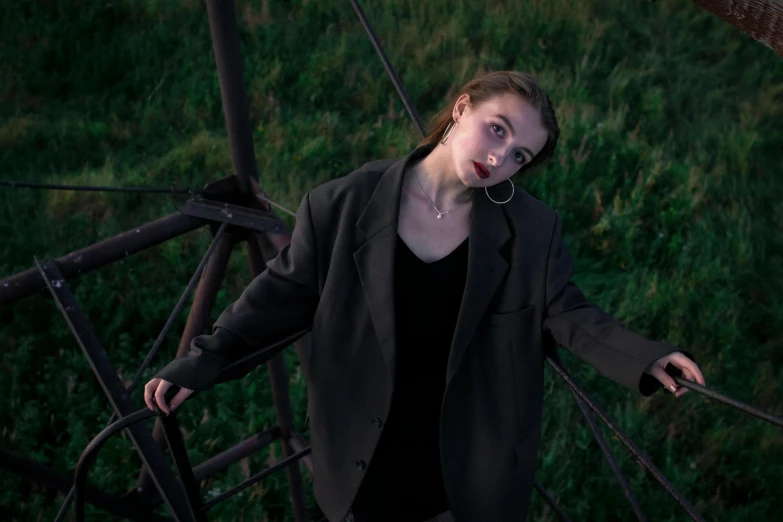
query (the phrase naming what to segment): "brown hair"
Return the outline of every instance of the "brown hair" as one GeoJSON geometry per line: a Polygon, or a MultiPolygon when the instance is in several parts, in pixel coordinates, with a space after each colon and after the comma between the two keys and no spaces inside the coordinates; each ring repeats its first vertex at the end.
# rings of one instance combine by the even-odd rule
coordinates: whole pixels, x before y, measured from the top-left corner
{"type": "Polygon", "coordinates": [[[542,90],[534,76],[530,74],[513,71],[492,71],[465,84],[446,106],[434,116],[430,121],[431,126],[426,137],[421,140],[417,147],[428,145],[436,146],[442,138],[447,127],[452,121],[453,108],[459,98],[464,94],[468,94],[474,107],[509,92],[518,94],[540,112],[542,124],[548,132],[547,142],[541,151],[533,158],[531,162],[522,166],[515,174],[532,169],[552,157],[559,137],[560,131],[551,102],[547,94],[542,90]]]}

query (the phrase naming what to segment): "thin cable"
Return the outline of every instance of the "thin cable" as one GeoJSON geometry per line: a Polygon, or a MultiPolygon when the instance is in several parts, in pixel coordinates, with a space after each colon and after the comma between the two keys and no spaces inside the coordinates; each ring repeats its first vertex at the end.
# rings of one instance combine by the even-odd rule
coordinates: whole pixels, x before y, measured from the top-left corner
{"type": "Polygon", "coordinates": [[[183,197],[184,193],[190,196],[189,200],[190,199],[197,199],[196,197],[201,195],[194,189],[192,187],[187,189],[179,189],[175,188],[177,183],[172,182],[170,190],[170,194],[172,203],[175,208],[178,212],[182,213],[181,206],[184,202],[188,200],[188,197],[183,197]]]}
{"type": "Polygon", "coordinates": [[[63,190],[88,191],[123,192],[168,194],[177,193],[183,194],[216,195],[221,193],[211,190],[190,188],[180,189],[168,188],[170,189],[141,187],[121,187],[101,186],[79,185],[70,185],[50,184],[26,182],[11,180],[0,180],[0,186],[28,188],[37,188],[63,190]]]}
{"type": "MultiPolygon", "coordinates": [[[[76,185],[46,184],[42,183],[24,182],[12,180],[0,180],[0,186],[5,186],[15,188],[31,188],[80,191],[113,192],[136,193],[154,193],[171,195],[176,209],[180,212],[181,208],[177,203],[182,203],[183,200],[177,200],[174,195],[189,195],[192,199],[196,199],[196,196],[211,196],[223,194],[221,192],[205,189],[196,189],[193,187],[178,189],[175,182],[172,182],[172,186],[168,189],[160,188],[136,187],[123,187],[76,185]]],[[[261,194],[255,193],[258,198],[283,211],[296,218],[296,213],[285,207],[265,197],[261,194]]]]}

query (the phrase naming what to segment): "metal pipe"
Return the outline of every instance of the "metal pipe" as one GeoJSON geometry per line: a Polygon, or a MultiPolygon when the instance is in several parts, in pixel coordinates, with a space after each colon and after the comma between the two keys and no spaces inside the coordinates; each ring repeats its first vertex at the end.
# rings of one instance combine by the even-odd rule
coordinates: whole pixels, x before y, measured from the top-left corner
{"type": "MultiPolygon", "coordinates": [[[[302,435],[294,433],[289,441],[289,443],[294,451],[298,453],[305,449],[310,447],[302,435]]],[[[313,468],[312,459],[310,455],[308,455],[304,457],[303,456],[302,461],[311,474],[313,473],[313,468]]]]}
{"type": "MultiPolygon", "coordinates": [[[[202,274],[216,248],[228,249],[228,253],[221,251],[222,256],[230,256],[233,240],[229,239],[224,241],[223,236],[228,226],[226,223],[222,223],[218,231],[191,278],[150,351],[138,369],[128,389],[130,394],[138,384],[141,376],[153,359],[176,319],[196,286],[202,279],[202,274]]],[[[222,280],[222,273],[225,269],[228,259],[223,262],[222,258],[217,264],[216,274],[211,274],[206,278],[210,281],[213,277],[222,280]]],[[[195,306],[199,314],[199,320],[203,325],[204,320],[202,307],[207,306],[211,309],[211,302],[202,303],[198,296],[194,296],[194,305],[198,302],[198,306],[195,306]]],[[[184,332],[190,335],[195,335],[189,328],[194,307],[192,306],[184,332]]],[[[183,351],[183,346],[188,347],[190,342],[184,343],[184,333],[177,354],[183,351]]],[[[204,313],[209,316],[209,309],[204,313]]]]}
{"type": "Polygon", "coordinates": [[[555,512],[563,522],[571,522],[571,520],[565,513],[557,504],[555,500],[543,487],[538,481],[534,480],[534,487],[540,495],[555,512]]]}
{"type": "Polygon", "coordinates": [[[287,457],[263,471],[257,474],[206,503],[205,502],[204,509],[207,510],[215,506],[215,505],[265,478],[275,472],[284,467],[288,469],[296,468],[295,463],[300,459],[311,452],[311,448],[308,447],[303,450],[287,457]]]}
{"type": "MultiPolygon", "coordinates": [[[[247,99],[244,82],[234,0],[207,0],[210,29],[218,74],[225,121],[232,153],[233,162],[241,191],[248,197],[252,196],[250,179],[258,180],[247,99]]],[[[292,453],[288,440],[292,431],[292,418],[284,362],[284,354],[281,353],[267,363],[278,419],[282,432],[283,451],[286,456],[292,453]]],[[[298,467],[293,466],[287,470],[296,522],[306,522],[306,513],[304,495],[298,467]]],[[[261,256],[256,238],[248,241],[252,269],[254,278],[264,270],[264,261],[261,256]]]]}
{"type": "Polygon", "coordinates": [[[233,0],[207,0],[207,6],[211,36],[217,69],[225,121],[230,144],[233,162],[241,191],[249,195],[248,177],[258,178],[249,114],[249,107],[244,83],[242,62],[237,27],[235,6],[233,0]]]}
{"type": "MultiPolygon", "coordinates": [[[[158,416],[158,420],[162,421],[166,441],[171,455],[177,469],[181,484],[189,500],[192,515],[195,522],[207,522],[199,489],[199,486],[195,478],[180,429],[176,417],[176,412],[172,412],[171,414],[158,416]]],[[[158,408],[157,412],[161,412],[158,408]]]]}
{"type": "MultiPolygon", "coordinates": [[[[184,357],[189,351],[192,339],[203,333],[208,325],[210,314],[223,279],[237,237],[229,234],[221,234],[219,229],[212,243],[215,247],[214,251],[209,257],[194,295],[193,300],[175,358],[184,357]]],[[[137,493],[148,501],[156,492],[150,485],[149,471],[145,466],[141,468],[137,483],[137,493]]],[[[161,447],[164,439],[163,428],[158,418],[153,428],[153,439],[161,447]]]]}
{"type": "MultiPolygon", "coordinates": [[[[592,414],[584,403],[574,391],[569,388],[569,390],[573,395],[578,406],[582,412],[598,444],[622,488],[625,495],[630,503],[639,522],[647,522],[647,519],[630,487],[630,486],[598,426],[592,414]]],[[[558,363],[562,365],[562,361],[557,356],[558,363]]]]}
{"type": "MultiPolygon", "coordinates": [[[[80,307],[58,267],[54,262],[46,262],[43,266],[34,258],[40,274],[89,363],[94,374],[115,412],[121,418],[132,414],[135,410],[129,395],[85,315],[81,312],[80,307]]],[[[129,430],[130,437],[145,465],[152,470],[152,478],[166,503],[178,519],[183,518],[190,508],[184,492],[175,486],[175,477],[171,471],[160,448],[155,444],[148,430],[144,426],[130,425],[129,430]]]]}
{"type": "MultiPolygon", "coordinates": [[[[174,321],[181,311],[192,292],[194,287],[199,280],[205,266],[209,258],[217,245],[217,241],[224,233],[228,225],[224,222],[218,230],[214,240],[211,243],[208,249],[175,307],[150,351],[141,365],[137,370],[135,377],[131,383],[127,388],[129,394],[133,392],[139,381],[144,371],[154,357],[163,341],[166,337],[174,321]]],[[[74,497],[73,487],[67,495],[60,512],[63,516],[72,502],[74,497]]],[[[112,424],[117,418],[114,412],[106,425],[112,424]]],[[[61,522],[62,518],[58,515],[54,522],[61,522]]]]}
{"type": "Polygon", "coordinates": [[[196,480],[200,481],[228,468],[229,466],[258,451],[279,438],[280,436],[280,428],[276,426],[271,429],[260,433],[255,434],[232,447],[212,457],[193,468],[193,472],[196,480]]]}
{"type": "Polygon", "coordinates": [[[401,81],[389,60],[382,46],[378,40],[372,27],[366,17],[363,10],[357,0],[351,0],[351,3],[380,59],[384,67],[389,75],[396,90],[402,101],[405,108],[412,119],[422,137],[425,137],[425,130],[422,124],[419,116],[413,105],[408,98],[401,81]]]}
{"type": "Polygon", "coordinates": [[[756,407],[731,398],[699,384],[682,377],[672,375],[672,377],[678,385],[692,390],[717,401],[726,404],[758,418],[783,428],[783,417],[781,417],[756,407]]]}
{"type": "Polygon", "coordinates": [[[555,371],[567,384],[596,414],[631,452],[640,464],[642,464],[675,500],[683,507],[690,518],[699,522],[705,521],[696,510],[668,480],[643,452],[629,439],[614,424],[606,415],[587,395],[576,383],[564,368],[558,363],[554,357],[547,355],[546,360],[555,371]]]}
{"type": "Polygon", "coordinates": [[[104,444],[110,437],[124,429],[152,416],[156,413],[146,408],[130,414],[112,424],[103,430],[95,437],[90,442],[82,453],[76,466],[74,478],[74,491],[75,517],[77,522],[82,522],[84,518],[85,488],[87,475],[90,465],[95,461],[98,453],[104,444]]]}
{"type": "Polygon", "coordinates": [[[783,4],[778,0],[735,0],[731,1],[719,0],[691,0],[696,4],[734,26],[747,35],[776,52],[779,56],[783,58],[783,4]]]}
{"type": "MultiPolygon", "coordinates": [[[[139,226],[84,248],[55,259],[65,279],[71,279],[176,237],[208,224],[208,220],[177,213],[139,226]]],[[[24,271],[0,280],[0,304],[9,303],[47,288],[36,267],[24,271]]]]}
{"type": "MultiPolygon", "coordinates": [[[[272,389],[274,406],[281,431],[281,444],[284,457],[290,457],[294,452],[289,442],[293,432],[293,422],[288,385],[288,378],[285,371],[285,352],[281,352],[267,362],[268,373],[272,389]]],[[[287,466],[287,471],[295,522],[306,522],[307,516],[305,497],[300,470],[297,465],[287,466]]],[[[247,242],[252,278],[256,277],[266,268],[259,244],[254,235],[250,235],[247,242]]]]}

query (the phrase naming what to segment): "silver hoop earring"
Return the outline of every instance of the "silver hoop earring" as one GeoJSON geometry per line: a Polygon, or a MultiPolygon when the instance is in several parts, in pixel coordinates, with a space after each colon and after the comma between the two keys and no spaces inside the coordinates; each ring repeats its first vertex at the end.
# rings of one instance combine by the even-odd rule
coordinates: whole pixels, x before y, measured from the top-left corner
{"type": "Polygon", "coordinates": [[[512,189],[512,193],[511,195],[506,201],[500,202],[494,200],[490,197],[488,191],[486,186],[485,188],[485,192],[488,198],[493,202],[497,204],[504,204],[508,202],[513,198],[514,192],[514,186],[513,182],[509,179],[506,180],[511,183],[512,189]]]}
{"type": "Polygon", "coordinates": [[[444,136],[442,139],[440,143],[444,144],[449,137],[453,131],[454,127],[454,120],[452,120],[448,125],[445,132],[444,131],[444,136]]]}

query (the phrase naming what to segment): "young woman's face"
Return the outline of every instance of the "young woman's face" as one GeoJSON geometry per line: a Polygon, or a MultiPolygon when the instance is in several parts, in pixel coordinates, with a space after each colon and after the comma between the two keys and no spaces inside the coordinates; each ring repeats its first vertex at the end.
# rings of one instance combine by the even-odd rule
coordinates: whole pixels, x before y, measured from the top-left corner
{"type": "Polygon", "coordinates": [[[461,96],[455,105],[452,116],[457,123],[445,145],[450,145],[453,167],[461,180],[466,186],[475,188],[488,187],[504,182],[542,150],[547,141],[548,133],[541,123],[540,113],[520,96],[512,93],[507,93],[499,97],[485,102],[478,106],[471,105],[468,94],[461,96]],[[481,164],[489,171],[489,177],[483,179],[477,172],[474,162],[481,164]]]}

